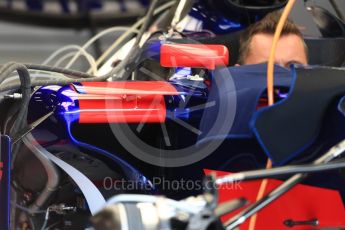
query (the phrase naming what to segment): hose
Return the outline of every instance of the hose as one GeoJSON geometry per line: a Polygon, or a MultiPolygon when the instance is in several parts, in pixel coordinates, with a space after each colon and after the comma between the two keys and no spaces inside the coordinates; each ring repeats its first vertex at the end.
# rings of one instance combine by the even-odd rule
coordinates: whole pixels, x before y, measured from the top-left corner
{"type": "MultiPolygon", "coordinates": [[[[60,54],[66,51],[72,50],[76,50],[79,52],[74,52],[73,55],[79,54],[84,56],[90,65],[91,68],[93,72],[93,74],[96,74],[97,72],[97,65],[95,64],[95,60],[90,53],[89,53],[83,48],[77,45],[68,45],[66,46],[61,48],[50,55],[42,64],[42,65],[46,65],[50,63],[53,60],[60,54]]],[[[60,61],[65,59],[62,58],[66,58],[67,55],[65,55],[58,60],[60,61]]],[[[57,64],[54,66],[58,66],[57,64]]]]}
{"type": "Polygon", "coordinates": [[[20,81],[20,85],[22,96],[22,100],[19,112],[18,113],[18,118],[11,131],[9,135],[13,136],[20,131],[19,130],[26,126],[26,116],[31,93],[31,81],[29,72],[25,65],[20,64],[12,62],[5,65],[1,68],[2,72],[0,72],[0,84],[4,81],[6,77],[14,71],[17,71],[20,81]]]}
{"type": "MultiPolygon", "coordinates": [[[[32,64],[25,64],[23,65],[29,69],[36,70],[40,70],[59,73],[64,74],[68,76],[68,78],[64,80],[62,79],[56,79],[53,77],[48,80],[31,80],[31,86],[41,86],[54,85],[58,84],[65,85],[75,82],[84,82],[89,81],[93,82],[98,81],[104,81],[112,76],[112,72],[106,75],[96,77],[92,75],[77,71],[65,69],[63,68],[32,64]]],[[[2,81],[13,71],[8,71],[7,72],[5,68],[4,72],[0,72],[0,92],[11,90],[19,89],[20,85],[17,81],[11,84],[7,84],[3,86],[2,81]]],[[[118,68],[122,67],[120,62],[118,68]]],[[[113,69],[116,71],[116,68],[113,69]]]]}
{"type": "MultiPolygon", "coordinates": [[[[130,34],[135,33],[139,32],[138,31],[132,28],[124,27],[114,27],[107,29],[99,33],[93,37],[83,45],[75,55],[66,66],[65,68],[69,69],[84,51],[93,43],[101,37],[112,32],[124,31],[129,30],[129,32],[130,34]]],[[[60,52],[59,50],[54,53],[58,53],[60,52]]],[[[65,48],[62,49],[66,49],[66,46],[65,48]]]]}
{"type": "Polygon", "coordinates": [[[134,44],[124,60],[122,61],[125,67],[122,71],[121,69],[119,75],[118,73],[118,78],[125,80],[127,80],[132,73],[136,65],[137,60],[136,60],[139,55],[141,47],[140,48],[140,43],[142,39],[145,32],[147,31],[152,20],[153,14],[154,16],[154,11],[158,3],[158,0],[152,0],[148,11],[144,19],[142,27],[141,27],[138,35],[137,36],[134,44]]]}
{"type": "MultiPolygon", "coordinates": [[[[99,65],[108,57],[111,52],[115,49],[130,35],[131,35],[131,30],[128,31],[120,36],[102,55],[96,60],[96,64],[99,65]]],[[[156,15],[160,13],[174,5],[176,1],[174,0],[173,0],[159,7],[154,11],[153,15],[156,15]]],[[[142,18],[131,27],[131,29],[135,29],[139,28],[139,26],[143,24],[145,20],[145,18],[142,18]]],[[[88,70],[88,72],[89,74],[90,70],[88,70]]]]}
{"type": "Polygon", "coordinates": [[[337,15],[341,20],[345,21],[345,17],[343,13],[340,9],[336,1],[334,0],[329,0],[330,3],[335,11],[337,15]]]}
{"type": "MultiPolygon", "coordinates": [[[[84,55],[84,56],[88,62],[92,70],[92,74],[97,75],[98,71],[97,66],[95,60],[90,54],[89,54],[84,55]]],[[[55,62],[54,67],[57,67],[61,65],[61,63],[62,63],[68,59],[74,56],[78,52],[73,51],[64,55],[55,62]]]]}

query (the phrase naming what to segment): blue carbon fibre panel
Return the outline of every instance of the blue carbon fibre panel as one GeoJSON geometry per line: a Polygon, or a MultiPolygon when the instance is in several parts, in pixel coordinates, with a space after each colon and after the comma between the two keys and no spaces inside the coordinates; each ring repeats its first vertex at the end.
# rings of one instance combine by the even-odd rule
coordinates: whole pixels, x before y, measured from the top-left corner
{"type": "MultiPolygon", "coordinates": [[[[250,138],[254,136],[250,126],[250,121],[253,115],[257,110],[257,106],[260,96],[266,91],[267,79],[266,81],[267,69],[267,64],[259,64],[257,65],[246,65],[238,67],[232,67],[215,70],[214,77],[219,79],[219,81],[224,83],[218,84],[221,87],[211,88],[208,101],[218,101],[220,98],[225,96],[224,91],[224,85],[227,85],[228,78],[232,78],[235,86],[235,93],[237,102],[236,105],[236,114],[234,122],[230,132],[226,137],[222,136],[216,136],[213,138],[250,138]]],[[[275,70],[275,86],[280,87],[290,87],[292,80],[292,74],[290,70],[276,65],[275,70]]],[[[209,121],[211,121],[216,117],[219,110],[217,103],[216,106],[206,109],[202,118],[200,128],[204,133],[208,133],[212,125],[209,121]]]]}

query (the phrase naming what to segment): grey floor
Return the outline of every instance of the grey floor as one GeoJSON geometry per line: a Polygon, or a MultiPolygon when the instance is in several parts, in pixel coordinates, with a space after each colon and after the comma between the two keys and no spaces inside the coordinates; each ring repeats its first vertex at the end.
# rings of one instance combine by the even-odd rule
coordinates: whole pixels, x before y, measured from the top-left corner
{"type": "Polygon", "coordinates": [[[39,27],[23,26],[16,24],[4,23],[0,23],[0,63],[4,63],[9,61],[13,61],[35,63],[40,63],[54,51],[63,46],[69,44],[83,44],[90,36],[88,31],[60,30],[39,27]]]}
{"type": "MultiPolygon", "coordinates": [[[[73,44],[82,45],[91,37],[90,30],[77,31],[72,29],[55,29],[44,27],[30,26],[18,24],[2,22],[0,20],[0,64],[10,61],[13,61],[29,63],[40,63],[48,57],[53,52],[59,48],[66,45],[73,44]]],[[[105,1],[107,5],[104,7],[107,11],[111,11],[116,13],[120,12],[118,3],[115,1],[105,1]],[[110,4],[111,2],[115,4],[110,4]]],[[[110,44],[119,35],[115,33],[105,37],[102,41],[103,48],[110,44]]],[[[127,0],[126,4],[129,10],[131,11],[139,9],[140,5],[136,0],[127,0]]],[[[18,6],[25,1],[17,0],[18,6]]],[[[5,2],[4,0],[0,0],[0,4],[5,2]]],[[[93,49],[87,51],[93,52],[93,49]]],[[[56,5],[56,9],[60,6],[56,5]]]]}

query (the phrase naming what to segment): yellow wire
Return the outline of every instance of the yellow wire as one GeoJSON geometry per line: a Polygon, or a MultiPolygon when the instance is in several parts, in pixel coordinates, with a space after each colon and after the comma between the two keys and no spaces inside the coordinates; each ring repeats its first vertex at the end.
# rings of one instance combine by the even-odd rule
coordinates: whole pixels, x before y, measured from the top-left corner
{"type": "MultiPolygon", "coordinates": [[[[268,101],[268,105],[270,106],[274,104],[274,64],[275,56],[277,45],[281,35],[282,30],[287,19],[296,1],[297,0],[289,0],[281,16],[274,34],[272,45],[268,62],[267,73],[267,87],[268,101]]],[[[265,194],[266,186],[267,188],[268,180],[264,179],[260,185],[259,191],[256,198],[256,201],[261,200],[265,194]]],[[[249,226],[249,230],[254,230],[257,218],[256,214],[250,218],[249,226]]],[[[272,167],[272,162],[268,159],[266,167],[268,169],[272,167]]]]}

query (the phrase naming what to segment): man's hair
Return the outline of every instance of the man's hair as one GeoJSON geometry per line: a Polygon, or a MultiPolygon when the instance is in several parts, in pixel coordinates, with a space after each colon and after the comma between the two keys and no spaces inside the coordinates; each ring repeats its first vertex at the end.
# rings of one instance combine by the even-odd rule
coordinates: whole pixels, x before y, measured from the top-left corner
{"type": "MultiPolygon", "coordinates": [[[[241,34],[240,39],[240,43],[238,63],[240,64],[244,64],[246,58],[250,51],[250,45],[253,37],[257,34],[265,34],[274,35],[277,26],[281,16],[280,12],[275,11],[268,14],[261,20],[250,26],[241,34]]],[[[306,54],[307,56],[307,47],[304,41],[302,33],[299,29],[292,21],[288,19],[285,23],[282,31],[281,36],[292,34],[296,35],[301,38],[301,39],[304,44],[306,54]]]]}

